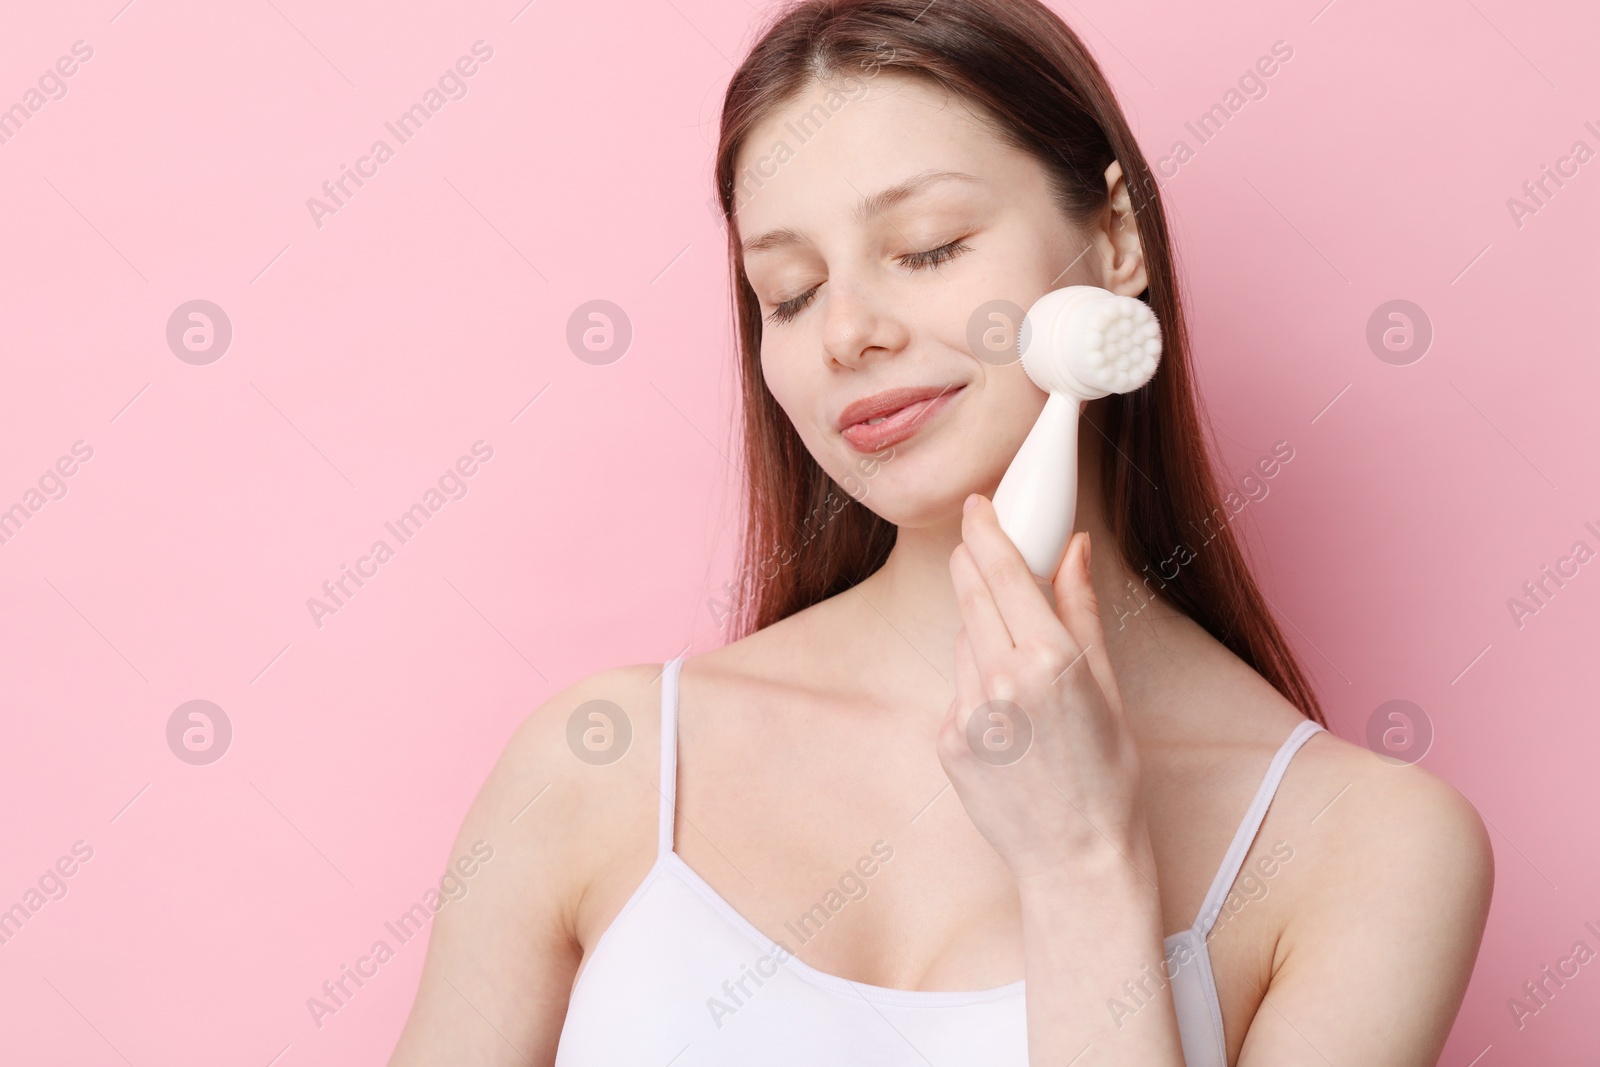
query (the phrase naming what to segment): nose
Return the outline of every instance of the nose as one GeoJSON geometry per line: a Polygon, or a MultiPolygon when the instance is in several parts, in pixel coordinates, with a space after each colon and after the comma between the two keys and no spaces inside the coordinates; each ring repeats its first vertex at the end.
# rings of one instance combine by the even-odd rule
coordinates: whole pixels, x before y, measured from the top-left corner
{"type": "Polygon", "coordinates": [[[823,348],[829,360],[847,368],[856,369],[877,356],[900,351],[907,345],[910,331],[907,323],[896,313],[886,291],[862,279],[834,276],[828,281],[824,303],[823,348]]]}

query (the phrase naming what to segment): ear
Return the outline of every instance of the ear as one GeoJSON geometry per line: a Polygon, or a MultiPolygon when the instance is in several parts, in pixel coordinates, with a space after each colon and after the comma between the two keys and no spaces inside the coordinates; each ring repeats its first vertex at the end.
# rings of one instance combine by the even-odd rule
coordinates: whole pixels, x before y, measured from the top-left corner
{"type": "Polygon", "coordinates": [[[1101,287],[1120,295],[1137,296],[1148,287],[1148,279],[1136,219],[1120,161],[1114,160],[1105,171],[1108,193],[1107,205],[1102,213],[1097,241],[1103,245],[1104,274],[1101,287]]]}

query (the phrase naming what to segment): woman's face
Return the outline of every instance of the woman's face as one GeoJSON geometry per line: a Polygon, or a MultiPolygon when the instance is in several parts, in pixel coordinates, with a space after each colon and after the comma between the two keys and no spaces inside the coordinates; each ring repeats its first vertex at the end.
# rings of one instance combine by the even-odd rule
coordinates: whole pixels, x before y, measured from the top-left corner
{"type": "Polygon", "coordinates": [[[1053,201],[1044,169],[1033,157],[1004,143],[959,99],[918,79],[888,75],[813,85],[754,129],[736,160],[735,223],[744,247],[745,269],[764,316],[760,360],[767,385],[817,462],[833,479],[888,521],[913,528],[956,518],[968,492],[992,493],[1046,400],[1015,359],[1015,318],[1046,292],[1069,284],[1091,284],[1135,295],[1145,287],[1143,269],[1118,268],[1113,240],[1072,224],[1053,201]],[[862,203],[890,190],[896,192],[864,209],[862,203]],[[853,421],[877,411],[877,425],[853,421]]]}

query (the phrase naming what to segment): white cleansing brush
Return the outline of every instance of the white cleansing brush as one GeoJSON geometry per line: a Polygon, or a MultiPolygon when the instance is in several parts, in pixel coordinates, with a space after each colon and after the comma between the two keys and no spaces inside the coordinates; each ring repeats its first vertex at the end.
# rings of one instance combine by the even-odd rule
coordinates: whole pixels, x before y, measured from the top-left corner
{"type": "Polygon", "coordinates": [[[1146,302],[1092,286],[1076,285],[1054,290],[1039,298],[1026,314],[1017,339],[1024,373],[1050,395],[1039,417],[1000,482],[993,499],[1001,527],[1014,542],[1035,576],[1053,580],[1073,531],[1077,491],[1079,403],[1109,394],[1133,392],[1151,379],[1159,363],[1162,342],[1158,322],[1146,302]]]}

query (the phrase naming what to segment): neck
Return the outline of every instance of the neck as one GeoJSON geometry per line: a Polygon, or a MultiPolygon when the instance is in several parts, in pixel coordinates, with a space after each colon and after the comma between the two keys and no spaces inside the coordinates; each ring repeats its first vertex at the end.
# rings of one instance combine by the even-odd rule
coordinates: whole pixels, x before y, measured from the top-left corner
{"type": "MultiPolygon", "coordinates": [[[[883,566],[856,587],[861,603],[864,645],[856,651],[873,658],[881,667],[896,667],[881,674],[887,684],[901,686],[916,678],[918,690],[933,693],[941,688],[933,672],[943,679],[946,702],[955,677],[954,640],[963,623],[950,572],[949,559],[961,540],[959,516],[940,524],[898,529],[896,542],[883,566]]],[[[1119,672],[1119,687],[1130,704],[1151,672],[1139,667],[1162,655],[1157,638],[1157,625],[1166,619],[1185,618],[1168,603],[1148,592],[1142,576],[1126,565],[1101,506],[1100,462],[1102,438],[1086,417],[1080,421],[1078,487],[1075,529],[1088,531],[1093,547],[1091,567],[1108,655],[1119,672]],[[1122,670],[1126,663],[1136,676],[1124,680],[1122,670]]],[[[1054,590],[1037,578],[1039,592],[1054,604],[1054,590]]],[[[992,497],[994,485],[984,491],[992,497]]]]}

